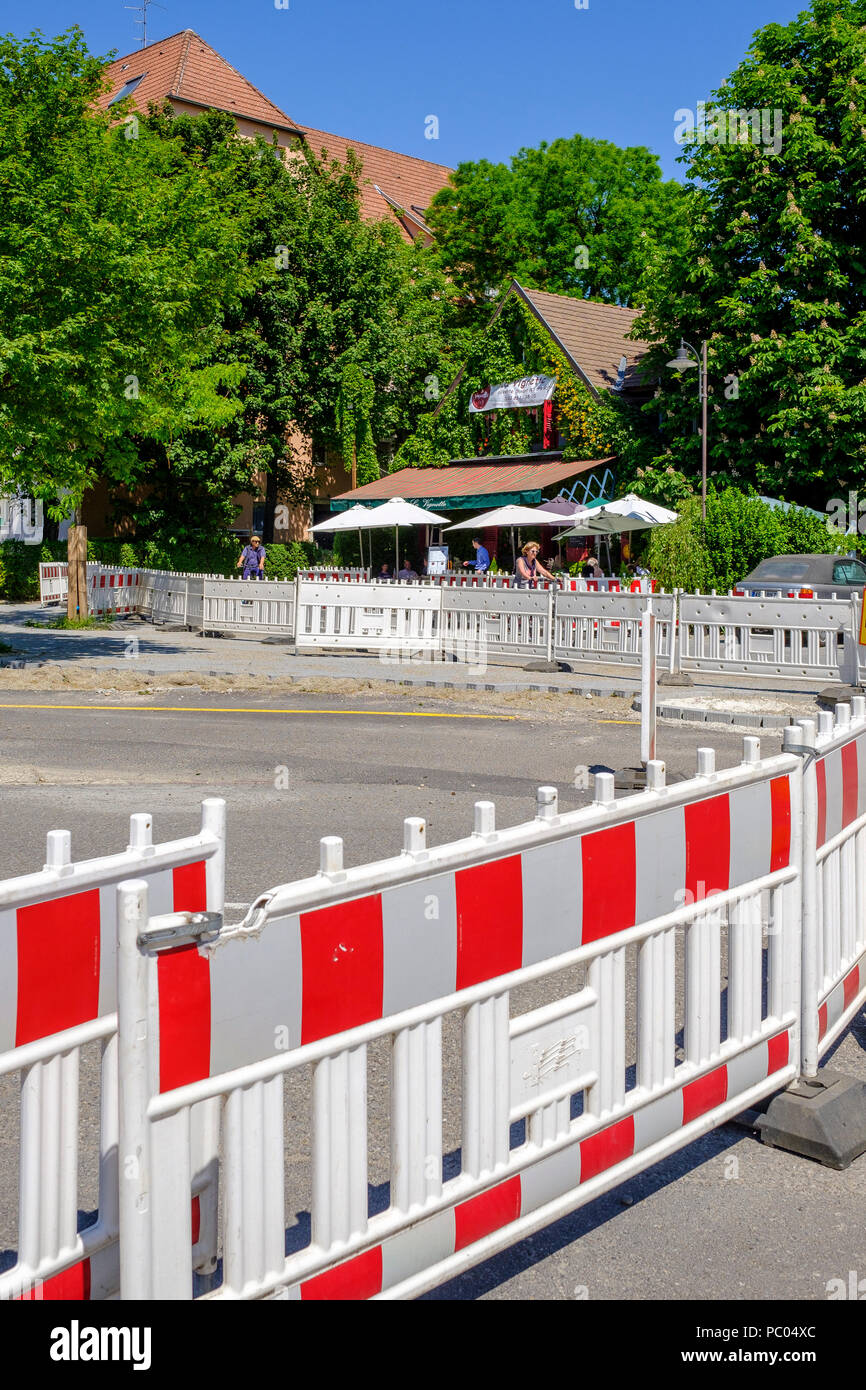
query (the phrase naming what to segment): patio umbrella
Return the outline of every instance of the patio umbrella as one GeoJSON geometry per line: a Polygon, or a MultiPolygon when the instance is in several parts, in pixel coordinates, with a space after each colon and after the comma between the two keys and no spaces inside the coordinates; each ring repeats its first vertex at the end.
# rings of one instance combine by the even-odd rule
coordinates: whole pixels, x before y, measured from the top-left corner
{"type": "Polygon", "coordinates": [[[337,532],[345,530],[358,530],[361,557],[361,568],[364,569],[364,558],[362,532],[363,528],[358,518],[369,516],[369,509],[359,504],[352,507],[329,518],[309,528],[314,532],[337,532]]]}
{"type": "Polygon", "coordinates": [[[522,526],[550,526],[563,524],[564,516],[546,512],[542,510],[514,504],[508,504],[447,528],[448,531],[468,529],[474,530],[489,527],[511,528],[513,559],[516,566],[516,553],[514,535],[515,528],[522,526]]]}
{"type": "Polygon", "coordinates": [[[381,505],[370,508],[355,507],[354,528],[364,530],[380,529],[393,526],[395,530],[395,572],[399,568],[398,535],[399,526],[441,525],[447,522],[448,518],[422,508],[399,497],[394,497],[381,505]]]}
{"type": "Polygon", "coordinates": [[[562,532],[558,540],[569,536],[589,534],[613,534],[672,523],[678,519],[678,513],[649,502],[632,493],[613,502],[605,502],[595,506],[582,509],[571,518],[574,523],[571,529],[562,532]]]}

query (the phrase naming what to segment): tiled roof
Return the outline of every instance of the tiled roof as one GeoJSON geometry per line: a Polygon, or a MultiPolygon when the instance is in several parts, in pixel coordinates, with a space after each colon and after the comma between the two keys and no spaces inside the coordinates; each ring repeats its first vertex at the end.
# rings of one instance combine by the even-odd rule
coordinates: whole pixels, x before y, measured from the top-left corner
{"type": "Polygon", "coordinates": [[[512,463],[493,463],[453,464],[440,468],[406,468],[387,475],[364,486],[339,494],[338,501],[354,503],[400,497],[406,500],[424,498],[479,497],[503,493],[523,493],[545,490],[590,470],[610,463],[611,459],[551,463],[516,460],[512,463]]]}
{"type": "MultiPolygon", "coordinates": [[[[355,151],[363,166],[360,184],[362,214],[368,221],[386,216],[389,205],[395,204],[406,211],[408,221],[424,230],[426,226],[424,215],[434,195],[446,185],[451,171],[448,167],[383,149],[363,142],[304,127],[306,141],[313,153],[319,158],[324,147],[329,159],[345,162],[349,148],[355,151]]],[[[406,240],[411,240],[410,231],[400,223],[406,240]]]]}
{"type": "Polygon", "coordinates": [[[144,111],[150,101],[160,105],[169,96],[205,106],[229,111],[254,121],[296,127],[290,117],[266,97],[192,30],[188,29],[118,59],[106,68],[111,90],[99,101],[104,109],[124,84],[144,72],[144,78],[134,92],[134,104],[144,111]]]}
{"type": "Polygon", "coordinates": [[[526,301],[552,332],[574,364],[596,390],[610,389],[616,383],[620,359],[626,355],[627,365],[622,389],[626,392],[645,390],[647,386],[641,379],[638,365],[641,358],[650,348],[648,343],[626,337],[639,314],[639,310],[523,288],[514,280],[513,287],[526,301]]]}
{"type": "Polygon", "coordinates": [[[362,216],[369,221],[388,216],[390,206],[407,243],[420,233],[431,237],[423,217],[435,193],[447,184],[450,168],[326,132],[298,127],[295,121],[260,92],[192,30],[188,29],[116,60],[106,68],[111,87],[99,101],[104,110],[127,81],[144,74],[132,97],[134,105],[144,111],[151,102],[159,105],[167,98],[228,111],[249,120],[288,128],[302,134],[317,158],[325,148],[328,158],[345,162],[348,148],[355,150],[363,166],[360,183],[362,216]]]}

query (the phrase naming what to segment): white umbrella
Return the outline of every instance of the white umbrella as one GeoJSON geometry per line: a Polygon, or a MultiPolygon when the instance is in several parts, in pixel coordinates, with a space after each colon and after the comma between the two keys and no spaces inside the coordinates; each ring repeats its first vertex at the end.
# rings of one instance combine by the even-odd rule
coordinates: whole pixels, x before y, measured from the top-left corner
{"type": "Polygon", "coordinates": [[[620,499],[582,510],[571,519],[574,523],[571,529],[561,533],[559,539],[571,536],[588,534],[613,534],[672,523],[678,520],[678,513],[649,502],[632,493],[620,499]]]}
{"type": "Polygon", "coordinates": [[[309,528],[313,532],[337,532],[345,530],[358,530],[361,558],[361,568],[364,569],[364,558],[362,534],[363,527],[359,518],[369,516],[369,509],[359,504],[357,504],[351,508],[337,514],[309,528]]]}
{"type": "Polygon", "coordinates": [[[516,553],[514,539],[514,531],[515,527],[542,525],[546,526],[563,525],[563,517],[543,510],[514,504],[507,504],[493,510],[447,528],[448,531],[468,529],[474,530],[489,527],[510,528],[511,532],[513,556],[516,564],[516,553]]]}
{"type": "Polygon", "coordinates": [[[398,526],[442,525],[447,522],[448,518],[422,508],[399,497],[394,497],[381,505],[369,508],[355,507],[353,525],[355,529],[370,530],[393,526],[395,530],[395,573],[399,566],[398,541],[398,526]]]}

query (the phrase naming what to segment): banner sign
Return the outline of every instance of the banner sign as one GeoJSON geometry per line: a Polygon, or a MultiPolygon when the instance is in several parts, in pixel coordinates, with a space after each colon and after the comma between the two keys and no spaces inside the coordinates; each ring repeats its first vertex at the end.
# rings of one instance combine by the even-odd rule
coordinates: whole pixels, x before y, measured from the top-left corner
{"type": "Polygon", "coordinates": [[[517,409],[537,406],[552,399],[556,386],[556,378],[540,375],[532,375],[517,381],[484,388],[471,396],[469,407],[470,414],[505,409],[517,409]]]}

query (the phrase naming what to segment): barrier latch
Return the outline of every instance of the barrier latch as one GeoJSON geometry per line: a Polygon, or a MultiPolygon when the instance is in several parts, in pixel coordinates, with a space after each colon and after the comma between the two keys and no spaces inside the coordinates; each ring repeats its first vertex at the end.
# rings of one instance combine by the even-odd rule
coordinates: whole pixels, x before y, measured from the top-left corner
{"type": "Polygon", "coordinates": [[[174,947],[190,944],[203,944],[216,938],[222,929],[223,917],[222,913],[202,911],[193,912],[189,911],[163,915],[151,918],[147,930],[138,937],[138,946],[150,952],[165,947],[174,947]]]}

